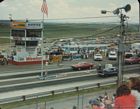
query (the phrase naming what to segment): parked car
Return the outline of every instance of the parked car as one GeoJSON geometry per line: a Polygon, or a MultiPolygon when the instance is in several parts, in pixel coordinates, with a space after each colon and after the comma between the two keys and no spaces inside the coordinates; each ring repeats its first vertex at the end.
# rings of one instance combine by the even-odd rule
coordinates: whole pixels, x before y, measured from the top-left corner
{"type": "Polygon", "coordinates": [[[111,60],[116,60],[117,58],[117,53],[114,51],[110,51],[108,55],[108,59],[111,60]]]}
{"type": "Polygon", "coordinates": [[[125,52],[125,56],[123,57],[128,58],[135,56],[134,55],[134,53],[130,52],[125,52]]]}
{"type": "Polygon", "coordinates": [[[108,76],[117,75],[118,73],[118,69],[111,64],[106,64],[103,66],[99,65],[97,68],[97,72],[99,76],[108,76]]]}
{"type": "Polygon", "coordinates": [[[103,59],[102,55],[98,53],[99,54],[95,54],[94,56],[94,60],[97,61],[102,61],[103,59]]]}
{"type": "Polygon", "coordinates": [[[135,64],[140,63],[140,57],[131,57],[129,58],[125,58],[124,60],[125,64],[135,64]]]}
{"type": "Polygon", "coordinates": [[[88,62],[80,62],[77,64],[75,64],[71,66],[73,70],[77,70],[90,69],[94,68],[96,65],[92,63],[88,62]]]}

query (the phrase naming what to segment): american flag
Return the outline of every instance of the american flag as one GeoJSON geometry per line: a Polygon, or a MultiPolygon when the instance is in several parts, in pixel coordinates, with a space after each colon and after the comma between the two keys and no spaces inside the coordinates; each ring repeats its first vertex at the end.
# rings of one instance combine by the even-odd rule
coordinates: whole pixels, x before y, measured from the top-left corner
{"type": "Polygon", "coordinates": [[[48,17],[48,8],[46,0],[43,0],[42,7],[41,6],[41,11],[47,15],[48,17]]]}

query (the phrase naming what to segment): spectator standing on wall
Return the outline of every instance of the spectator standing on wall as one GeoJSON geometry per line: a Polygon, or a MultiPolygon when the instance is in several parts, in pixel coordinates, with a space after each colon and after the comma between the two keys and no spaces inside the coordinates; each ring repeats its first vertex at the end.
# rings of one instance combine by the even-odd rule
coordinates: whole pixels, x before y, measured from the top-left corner
{"type": "Polygon", "coordinates": [[[140,109],[140,79],[139,79],[136,77],[131,77],[130,79],[129,77],[128,86],[131,90],[131,94],[135,96],[136,98],[136,109],[140,109]]]}
{"type": "Polygon", "coordinates": [[[117,88],[116,95],[117,95],[115,99],[114,105],[114,109],[135,109],[136,107],[136,97],[131,94],[131,91],[127,85],[123,84],[117,88]]]}

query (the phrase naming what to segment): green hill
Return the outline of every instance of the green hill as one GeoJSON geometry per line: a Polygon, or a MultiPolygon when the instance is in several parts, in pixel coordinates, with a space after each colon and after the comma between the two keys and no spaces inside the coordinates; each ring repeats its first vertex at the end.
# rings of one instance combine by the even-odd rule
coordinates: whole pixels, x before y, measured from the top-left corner
{"type": "MultiPolygon", "coordinates": [[[[47,38],[64,38],[81,37],[91,37],[89,36],[93,37],[108,36],[108,35],[110,36],[114,35],[119,34],[119,31],[120,29],[118,24],[112,24],[98,23],[100,24],[96,23],[47,23],[46,25],[45,23],[44,30],[44,37],[47,38]]],[[[0,24],[0,37],[9,37],[10,33],[10,29],[9,25],[6,25],[0,24]]],[[[127,32],[137,32],[138,30],[138,26],[134,24],[129,24],[129,26],[127,28],[127,32]]]]}

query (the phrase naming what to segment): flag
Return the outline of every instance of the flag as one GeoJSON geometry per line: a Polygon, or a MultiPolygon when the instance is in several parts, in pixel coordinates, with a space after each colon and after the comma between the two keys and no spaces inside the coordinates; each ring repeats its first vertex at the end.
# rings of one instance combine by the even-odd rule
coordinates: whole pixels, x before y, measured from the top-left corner
{"type": "Polygon", "coordinates": [[[47,15],[48,17],[48,8],[46,0],[43,0],[42,7],[41,6],[41,11],[47,15]]]}

